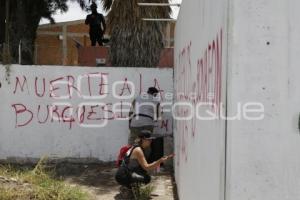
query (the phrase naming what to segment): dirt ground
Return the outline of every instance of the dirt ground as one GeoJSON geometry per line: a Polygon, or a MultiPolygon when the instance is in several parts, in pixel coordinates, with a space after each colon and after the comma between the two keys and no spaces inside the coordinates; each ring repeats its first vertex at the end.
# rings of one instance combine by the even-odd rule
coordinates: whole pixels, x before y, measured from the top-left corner
{"type": "MultiPolygon", "coordinates": [[[[61,165],[63,166],[58,166],[56,170],[59,176],[63,178],[67,182],[74,185],[80,186],[83,190],[87,192],[92,196],[92,200],[122,200],[119,190],[119,186],[114,179],[114,175],[117,169],[112,165],[82,165],[78,166],[72,165],[65,166],[61,165]]],[[[174,195],[176,190],[175,187],[171,172],[163,172],[159,173],[153,174],[151,184],[155,188],[151,196],[151,200],[176,200],[176,195],[174,195]]]]}

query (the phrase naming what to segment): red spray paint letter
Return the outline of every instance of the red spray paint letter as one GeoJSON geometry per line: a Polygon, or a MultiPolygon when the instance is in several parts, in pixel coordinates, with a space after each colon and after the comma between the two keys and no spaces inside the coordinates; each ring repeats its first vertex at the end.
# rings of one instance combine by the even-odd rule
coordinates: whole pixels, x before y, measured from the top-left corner
{"type": "Polygon", "coordinates": [[[33,113],[29,110],[27,109],[25,105],[21,104],[14,104],[11,106],[15,109],[16,117],[16,123],[15,127],[17,127],[15,128],[25,126],[27,125],[32,121],[33,117],[33,113]],[[25,120],[25,122],[19,124],[18,122],[18,118],[19,114],[26,114],[27,112],[27,120],[25,120]]]}

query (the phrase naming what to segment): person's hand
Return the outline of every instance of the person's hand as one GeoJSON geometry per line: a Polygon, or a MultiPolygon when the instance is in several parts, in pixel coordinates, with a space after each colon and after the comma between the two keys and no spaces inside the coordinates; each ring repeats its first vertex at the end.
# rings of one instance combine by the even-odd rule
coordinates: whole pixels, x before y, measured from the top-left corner
{"type": "Polygon", "coordinates": [[[173,154],[171,154],[167,156],[169,158],[167,159],[172,158],[175,156],[174,152],[173,154]]]}
{"type": "Polygon", "coordinates": [[[168,156],[162,156],[164,157],[160,158],[160,161],[161,163],[167,160],[168,160],[168,156]]]}
{"type": "Polygon", "coordinates": [[[164,156],[159,160],[162,162],[163,162],[173,157],[174,157],[175,154],[169,154],[171,155],[164,156]]]}

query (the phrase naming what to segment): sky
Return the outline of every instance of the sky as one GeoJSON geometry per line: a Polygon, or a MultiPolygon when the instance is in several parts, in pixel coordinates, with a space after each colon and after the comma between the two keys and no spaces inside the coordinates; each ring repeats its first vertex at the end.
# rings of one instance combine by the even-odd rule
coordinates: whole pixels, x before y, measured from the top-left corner
{"type": "MultiPolygon", "coordinates": [[[[68,5],[69,5],[69,9],[66,13],[62,13],[58,12],[53,16],[56,22],[74,21],[75,20],[85,19],[85,18],[88,13],[82,10],[79,5],[78,3],[73,3],[69,2],[68,5]]],[[[175,18],[176,20],[179,10],[179,8],[175,6],[171,6],[173,7],[173,11],[172,18],[175,18]]],[[[40,20],[40,24],[45,24],[49,23],[49,20],[45,19],[40,20]]],[[[181,3],[182,0],[170,0],[170,3],[181,3]]],[[[101,8],[102,7],[98,5],[98,12],[102,13],[102,14],[106,15],[101,8]]]]}

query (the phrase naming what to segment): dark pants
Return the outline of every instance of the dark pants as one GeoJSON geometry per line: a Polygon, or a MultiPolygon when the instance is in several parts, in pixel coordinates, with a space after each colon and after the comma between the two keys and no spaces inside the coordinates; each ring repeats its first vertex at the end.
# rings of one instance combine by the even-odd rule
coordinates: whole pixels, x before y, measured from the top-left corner
{"type": "Polygon", "coordinates": [[[151,180],[151,176],[146,172],[141,173],[137,172],[133,172],[132,175],[130,187],[133,184],[138,183],[149,184],[151,180]]]}
{"type": "Polygon", "coordinates": [[[103,46],[102,40],[103,34],[99,33],[100,32],[94,33],[95,32],[90,32],[90,36],[91,44],[92,46],[96,46],[96,42],[98,42],[99,46],[103,46]]]}
{"type": "Polygon", "coordinates": [[[119,184],[124,186],[128,188],[131,188],[132,185],[137,183],[141,183],[146,184],[150,183],[151,179],[151,177],[146,171],[142,170],[134,170],[130,169],[126,166],[120,166],[117,171],[115,175],[115,179],[119,184]]]}

